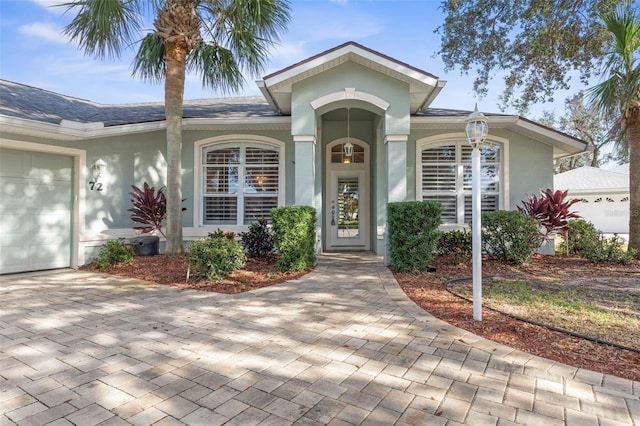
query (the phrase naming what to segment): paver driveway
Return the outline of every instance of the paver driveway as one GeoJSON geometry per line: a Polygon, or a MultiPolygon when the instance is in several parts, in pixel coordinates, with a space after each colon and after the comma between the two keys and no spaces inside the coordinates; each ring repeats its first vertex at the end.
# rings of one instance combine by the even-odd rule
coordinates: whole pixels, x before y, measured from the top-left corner
{"type": "Polygon", "coordinates": [[[0,279],[2,295],[0,424],[39,425],[119,425],[197,425],[378,424],[421,424],[640,425],[640,383],[562,365],[493,343],[439,321],[418,308],[405,296],[380,258],[365,254],[322,255],[317,270],[301,279],[248,293],[233,296],[179,289],[126,279],[72,271],[51,274],[7,276],[0,279]]]}

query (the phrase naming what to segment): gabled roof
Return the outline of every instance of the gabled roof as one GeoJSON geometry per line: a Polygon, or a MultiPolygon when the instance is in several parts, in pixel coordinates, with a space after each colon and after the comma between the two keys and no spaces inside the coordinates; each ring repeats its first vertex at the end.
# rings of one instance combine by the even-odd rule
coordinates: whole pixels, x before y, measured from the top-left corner
{"type": "MultiPolygon", "coordinates": [[[[621,171],[609,170],[587,166],[581,167],[554,175],[554,189],[567,190],[574,193],[585,192],[608,192],[612,191],[619,192],[624,191],[629,192],[629,177],[628,164],[625,172],[621,171]]],[[[624,170],[622,167],[617,170],[624,170]]]]}
{"type": "Polygon", "coordinates": [[[408,83],[410,88],[410,112],[413,114],[428,107],[446,83],[434,75],[397,60],[351,41],[345,43],[266,76],[261,80],[256,82],[267,100],[276,111],[286,115],[291,115],[291,96],[293,84],[347,62],[353,62],[391,77],[408,83]]]}

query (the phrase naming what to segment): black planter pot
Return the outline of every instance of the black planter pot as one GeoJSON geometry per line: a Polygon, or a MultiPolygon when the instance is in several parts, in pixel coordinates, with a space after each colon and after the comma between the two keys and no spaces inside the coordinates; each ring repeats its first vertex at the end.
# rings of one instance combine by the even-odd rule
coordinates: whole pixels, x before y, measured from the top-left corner
{"type": "Polygon", "coordinates": [[[140,256],[153,256],[159,254],[159,236],[140,236],[142,237],[137,237],[132,241],[132,245],[136,254],[140,256]]]}

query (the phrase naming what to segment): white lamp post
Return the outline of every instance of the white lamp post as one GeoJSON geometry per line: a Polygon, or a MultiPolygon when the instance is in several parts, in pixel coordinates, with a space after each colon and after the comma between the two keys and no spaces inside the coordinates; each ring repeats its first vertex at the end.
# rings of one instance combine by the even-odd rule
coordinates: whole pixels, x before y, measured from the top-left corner
{"type": "Polygon", "coordinates": [[[487,118],[479,111],[476,104],[474,112],[470,114],[466,121],[466,127],[465,132],[468,143],[472,146],[472,251],[473,293],[473,318],[478,321],[482,321],[482,261],[481,228],[481,176],[480,147],[487,137],[488,129],[487,118]]]}

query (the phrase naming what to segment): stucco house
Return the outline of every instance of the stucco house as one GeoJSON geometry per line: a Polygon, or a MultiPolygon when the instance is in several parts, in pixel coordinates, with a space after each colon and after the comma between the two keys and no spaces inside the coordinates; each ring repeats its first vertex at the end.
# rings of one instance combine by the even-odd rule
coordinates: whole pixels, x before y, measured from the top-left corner
{"type": "MultiPolygon", "coordinates": [[[[434,199],[444,204],[443,227],[459,227],[471,221],[470,151],[464,136],[465,121],[473,105],[473,99],[460,99],[461,111],[429,108],[446,85],[439,77],[353,42],[348,42],[269,75],[257,82],[263,97],[187,100],[184,109],[183,154],[184,240],[198,239],[219,228],[239,232],[278,205],[309,205],[318,209],[317,238],[318,250],[370,250],[382,255],[385,250],[387,202],[434,199]]],[[[77,266],[90,261],[107,239],[134,236],[129,215],[131,184],[164,186],[166,142],[164,112],[162,103],[103,105],[7,81],[0,82],[0,273],[77,266]]],[[[553,158],[582,152],[586,143],[516,115],[488,114],[489,134],[483,153],[483,209],[512,209],[530,194],[553,185],[553,158]]]]}
{"type": "Polygon", "coordinates": [[[584,219],[590,222],[599,230],[605,234],[617,233],[625,237],[629,234],[629,198],[630,194],[629,179],[629,163],[607,169],[585,166],[554,175],[554,188],[558,190],[568,190],[568,197],[581,199],[578,203],[573,205],[573,209],[584,219]]]}

